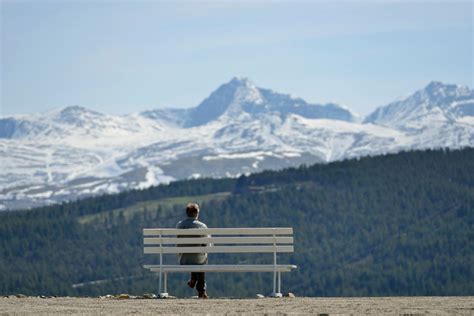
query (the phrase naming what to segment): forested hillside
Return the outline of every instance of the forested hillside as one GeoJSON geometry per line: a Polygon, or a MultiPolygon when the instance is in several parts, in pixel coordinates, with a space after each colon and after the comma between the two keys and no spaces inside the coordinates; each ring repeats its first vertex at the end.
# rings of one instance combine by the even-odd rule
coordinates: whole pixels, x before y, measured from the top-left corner
{"type": "MultiPolygon", "coordinates": [[[[295,253],[279,255],[279,262],[298,264],[298,269],[283,276],[283,291],[303,296],[462,295],[474,295],[474,148],[455,151],[436,150],[409,152],[288,169],[277,172],[266,172],[236,179],[208,179],[183,181],[139,191],[133,191],[31,210],[0,213],[0,294],[21,293],[35,295],[92,295],[122,293],[140,294],[157,291],[157,278],[143,268],[143,264],[157,262],[155,257],[143,254],[142,229],[149,227],[173,227],[184,215],[184,205],[191,200],[201,204],[201,219],[211,227],[253,227],[292,226],[295,231],[295,253]]],[[[246,273],[208,274],[208,288],[210,296],[252,296],[258,293],[268,294],[272,287],[270,274],[246,273]]],[[[194,295],[193,291],[185,287],[186,274],[172,274],[169,286],[171,294],[181,296],[194,295]]],[[[212,262],[246,261],[271,263],[271,256],[210,256],[212,262]]],[[[172,262],[177,259],[171,254],[165,261],[172,262]]]]}

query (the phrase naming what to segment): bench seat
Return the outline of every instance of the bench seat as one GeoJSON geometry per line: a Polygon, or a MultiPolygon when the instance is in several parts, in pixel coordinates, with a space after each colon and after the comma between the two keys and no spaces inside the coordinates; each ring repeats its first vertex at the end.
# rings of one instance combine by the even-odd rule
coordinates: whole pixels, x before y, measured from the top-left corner
{"type": "MultiPolygon", "coordinates": [[[[224,264],[220,265],[209,264],[205,265],[161,265],[161,272],[274,272],[272,271],[281,272],[289,272],[293,269],[298,268],[294,265],[277,265],[275,266],[270,264],[266,265],[258,265],[246,264],[242,265],[224,264]]],[[[160,265],[144,265],[144,268],[148,269],[153,272],[160,272],[160,265]]]]}

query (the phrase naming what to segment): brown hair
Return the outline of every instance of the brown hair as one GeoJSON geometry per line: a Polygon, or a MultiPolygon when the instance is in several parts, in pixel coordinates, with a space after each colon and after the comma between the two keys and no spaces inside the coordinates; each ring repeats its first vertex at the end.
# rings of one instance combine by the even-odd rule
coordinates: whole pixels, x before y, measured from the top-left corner
{"type": "Polygon", "coordinates": [[[186,212],[187,216],[192,217],[197,217],[197,216],[199,212],[199,205],[196,203],[188,203],[186,207],[186,212]]]}

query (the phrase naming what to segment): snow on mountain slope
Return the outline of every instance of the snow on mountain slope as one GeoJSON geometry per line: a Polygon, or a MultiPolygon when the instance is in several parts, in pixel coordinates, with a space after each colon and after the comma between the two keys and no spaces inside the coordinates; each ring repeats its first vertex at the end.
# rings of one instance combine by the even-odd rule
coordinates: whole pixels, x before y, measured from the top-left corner
{"type": "Polygon", "coordinates": [[[406,98],[379,108],[366,118],[364,122],[376,124],[399,130],[410,136],[415,148],[449,147],[454,148],[473,146],[474,142],[473,120],[474,116],[474,91],[465,86],[449,85],[438,82],[432,82],[423,89],[406,98]]]}
{"type": "Polygon", "coordinates": [[[135,135],[146,135],[146,133],[164,131],[165,125],[147,118],[141,115],[135,114],[124,116],[116,116],[106,115],[77,106],[71,106],[59,110],[55,110],[42,114],[38,114],[29,116],[23,115],[18,117],[0,118],[0,139],[34,140],[36,142],[39,140],[71,143],[73,140],[75,145],[82,145],[82,139],[86,142],[95,141],[106,143],[116,140],[122,141],[121,137],[129,137],[135,135]]]}
{"type": "Polygon", "coordinates": [[[292,166],[412,149],[444,147],[455,148],[474,145],[474,113],[473,92],[468,88],[434,82],[411,96],[378,109],[362,123],[349,109],[333,104],[317,105],[266,89],[259,88],[247,79],[235,78],[220,87],[196,107],[187,109],[159,109],[121,116],[108,115],[75,106],[35,115],[25,115],[0,119],[0,152],[2,159],[0,174],[0,208],[25,208],[98,194],[118,192],[127,189],[142,188],[179,179],[210,176],[214,177],[233,176],[269,169],[277,169],[292,166]]]}
{"type": "Polygon", "coordinates": [[[416,132],[424,128],[434,124],[440,125],[453,122],[463,117],[474,115],[474,92],[467,87],[454,85],[446,85],[439,82],[432,82],[423,89],[418,91],[407,98],[389,104],[379,108],[366,118],[364,122],[368,123],[372,123],[410,132],[416,132]]]}
{"type": "Polygon", "coordinates": [[[257,87],[253,82],[246,78],[235,78],[229,82],[222,85],[204,100],[196,107],[184,110],[180,109],[173,109],[149,111],[143,113],[145,116],[159,120],[163,120],[170,121],[182,127],[192,127],[204,125],[217,119],[226,113],[231,116],[239,116],[243,112],[252,116],[261,113],[269,113],[276,112],[283,116],[291,114],[298,114],[304,117],[311,118],[325,118],[348,121],[355,121],[359,118],[347,108],[331,103],[323,105],[317,104],[310,104],[299,98],[294,98],[288,95],[277,93],[271,90],[257,87]]]}

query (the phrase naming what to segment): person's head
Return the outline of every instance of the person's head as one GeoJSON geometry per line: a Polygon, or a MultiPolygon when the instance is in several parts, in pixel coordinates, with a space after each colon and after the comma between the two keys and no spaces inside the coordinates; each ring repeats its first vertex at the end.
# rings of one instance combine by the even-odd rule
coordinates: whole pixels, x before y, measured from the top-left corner
{"type": "Polygon", "coordinates": [[[197,218],[199,214],[199,205],[196,203],[188,203],[186,207],[186,212],[187,216],[195,218],[197,218]]]}

